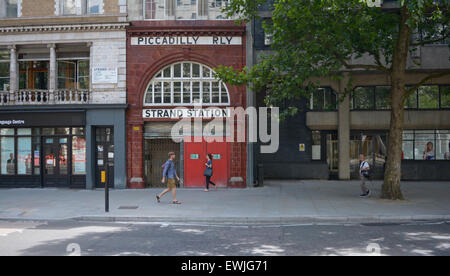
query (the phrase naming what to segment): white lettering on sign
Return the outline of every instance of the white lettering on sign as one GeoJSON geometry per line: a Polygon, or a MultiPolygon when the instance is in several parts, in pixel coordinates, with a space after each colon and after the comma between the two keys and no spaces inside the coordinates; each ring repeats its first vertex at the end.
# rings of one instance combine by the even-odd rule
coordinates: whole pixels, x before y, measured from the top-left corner
{"type": "Polygon", "coordinates": [[[24,125],[25,123],[25,121],[23,120],[0,120],[0,125],[4,126],[17,125],[24,125]]]}
{"type": "Polygon", "coordinates": [[[97,84],[112,83],[116,83],[118,82],[117,73],[117,68],[98,67],[94,67],[92,70],[92,83],[97,84]]]}
{"type": "Polygon", "coordinates": [[[182,37],[174,36],[166,36],[162,37],[131,37],[131,45],[136,46],[156,46],[179,45],[242,45],[242,37],[226,36],[180,36],[182,37]]]}
{"type": "Polygon", "coordinates": [[[222,109],[216,108],[218,109],[147,109],[143,110],[143,118],[164,118],[173,119],[194,118],[225,118],[230,117],[230,110],[226,109],[222,109]]]}

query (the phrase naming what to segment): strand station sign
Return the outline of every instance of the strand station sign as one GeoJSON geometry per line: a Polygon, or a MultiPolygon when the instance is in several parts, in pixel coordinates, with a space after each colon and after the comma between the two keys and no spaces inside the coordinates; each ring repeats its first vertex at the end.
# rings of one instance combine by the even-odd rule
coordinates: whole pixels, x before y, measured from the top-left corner
{"type": "Polygon", "coordinates": [[[198,118],[227,118],[231,116],[231,109],[211,108],[203,109],[193,108],[195,109],[179,108],[180,109],[174,108],[176,109],[143,109],[143,119],[175,119],[198,118]]]}
{"type": "Polygon", "coordinates": [[[216,46],[225,45],[242,45],[242,37],[230,36],[161,36],[157,36],[153,37],[152,36],[148,37],[131,37],[131,46],[161,46],[184,45],[218,45],[216,46]]]}

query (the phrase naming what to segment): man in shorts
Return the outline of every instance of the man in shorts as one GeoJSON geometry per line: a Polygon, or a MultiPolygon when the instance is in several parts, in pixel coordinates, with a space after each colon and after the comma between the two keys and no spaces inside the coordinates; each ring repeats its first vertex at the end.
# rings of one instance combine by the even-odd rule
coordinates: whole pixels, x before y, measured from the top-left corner
{"type": "Polygon", "coordinates": [[[165,183],[167,177],[167,188],[160,194],[156,196],[157,200],[158,204],[159,203],[162,196],[163,196],[170,191],[172,191],[172,200],[173,204],[182,204],[176,198],[176,186],[175,177],[179,182],[180,180],[176,172],[176,170],[174,161],[176,157],[175,152],[171,152],[168,154],[169,158],[164,165],[162,183],[165,183]]]}

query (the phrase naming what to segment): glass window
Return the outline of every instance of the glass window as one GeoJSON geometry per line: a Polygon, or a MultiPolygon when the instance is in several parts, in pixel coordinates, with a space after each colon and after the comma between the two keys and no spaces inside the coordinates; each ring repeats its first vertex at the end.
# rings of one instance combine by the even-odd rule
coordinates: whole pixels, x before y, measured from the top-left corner
{"type": "Polygon", "coordinates": [[[61,89],[75,89],[77,85],[76,82],[76,61],[59,61],[58,64],[58,88],[61,89]]]}
{"type": "Polygon", "coordinates": [[[427,131],[417,130],[416,132],[415,130],[414,152],[415,157],[413,158],[416,160],[434,160],[435,158],[435,136],[434,131],[427,131]]]}
{"type": "Polygon", "coordinates": [[[436,133],[436,159],[439,160],[450,160],[450,130],[437,130],[436,133]]]}
{"type": "Polygon", "coordinates": [[[88,13],[93,14],[99,14],[100,12],[100,5],[102,4],[102,0],[88,0],[89,4],[88,9],[88,13]]]}
{"type": "Polygon", "coordinates": [[[32,138],[30,137],[19,137],[18,140],[18,144],[17,142],[18,147],[17,154],[18,154],[17,163],[17,174],[20,175],[31,175],[32,173],[32,152],[31,154],[32,138]]]}
{"type": "Polygon", "coordinates": [[[9,62],[0,62],[0,91],[7,91],[9,90],[10,72],[10,66],[9,62]]]}
{"type": "Polygon", "coordinates": [[[410,95],[408,97],[405,101],[404,106],[405,108],[410,109],[416,109],[417,107],[417,90],[410,95]]]}
{"type": "Polygon", "coordinates": [[[12,128],[4,128],[0,129],[0,135],[3,136],[13,136],[14,134],[14,129],[12,128]]]}
{"type": "Polygon", "coordinates": [[[439,108],[439,87],[437,86],[420,86],[418,90],[419,108],[424,109],[435,109],[439,108]]]}
{"type": "Polygon", "coordinates": [[[414,131],[404,131],[403,134],[403,140],[402,155],[402,159],[414,159],[414,131]]]}
{"type": "Polygon", "coordinates": [[[144,105],[170,105],[202,103],[217,105],[228,105],[230,101],[228,90],[225,84],[220,81],[215,79],[211,69],[203,65],[196,63],[177,63],[167,67],[160,71],[150,83],[144,97],[144,105]]]}
{"type": "Polygon", "coordinates": [[[31,135],[32,133],[32,132],[31,128],[18,128],[17,131],[17,135],[31,135]]]}
{"type": "Polygon", "coordinates": [[[81,60],[77,61],[58,61],[58,89],[89,89],[89,60],[81,60]]]}
{"type": "Polygon", "coordinates": [[[441,108],[450,108],[450,86],[441,86],[440,89],[440,98],[441,108]]]}
{"type": "Polygon", "coordinates": [[[15,173],[15,162],[16,164],[15,157],[15,150],[14,137],[0,137],[0,152],[1,160],[0,164],[1,174],[6,175],[14,175],[15,173]]]}
{"type": "Polygon", "coordinates": [[[18,17],[18,0],[5,0],[5,5],[6,11],[5,16],[6,14],[6,18],[14,18],[18,17]]]}
{"type": "Polygon", "coordinates": [[[226,15],[223,10],[230,2],[230,0],[144,0],[144,19],[171,19],[186,20],[199,19],[220,20],[227,19],[226,15]]]}
{"type": "Polygon", "coordinates": [[[226,15],[221,11],[228,6],[230,1],[228,0],[202,0],[204,1],[208,1],[209,4],[208,5],[209,19],[215,20],[213,19],[226,19],[226,15]]]}
{"type": "Polygon", "coordinates": [[[391,91],[391,87],[389,86],[378,86],[376,87],[375,88],[375,93],[376,109],[390,109],[390,103],[391,91]]]}
{"type": "Polygon", "coordinates": [[[321,135],[320,131],[312,131],[312,160],[321,160],[321,135]]]}
{"type": "Polygon", "coordinates": [[[86,141],[84,137],[76,136],[75,135],[72,139],[72,173],[75,175],[82,175],[86,174],[86,141]]]}
{"type": "Polygon", "coordinates": [[[180,20],[181,19],[196,19],[197,17],[197,0],[176,0],[176,6],[175,4],[176,14],[176,19],[180,20]]]}
{"type": "Polygon", "coordinates": [[[49,61],[20,61],[19,64],[20,73],[19,76],[20,80],[19,81],[19,89],[35,89],[46,90],[48,89],[49,65],[49,61]]]}
{"type": "Polygon", "coordinates": [[[82,14],[82,0],[63,0],[63,14],[66,15],[78,15],[82,14]]]}
{"type": "Polygon", "coordinates": [[[353,109],[373,109],[375,108],[374,101],[374,87],[356,87],[354,91],[353,96],[354,106],[353,104],[353,109]]]}
{"type": "Polygon", "coordinates": [[[311,109],[314,110],[336,110],[337,108],[337,96],[334,91],[330,88],[319,88],[316,92],[312,94],[311,103],[311,109]]]}
{"type": "Polygon", "coordinates": [[[145,19],[164,19],[165,17],[165,0],[144,0],[144,15],[145,19]]]}

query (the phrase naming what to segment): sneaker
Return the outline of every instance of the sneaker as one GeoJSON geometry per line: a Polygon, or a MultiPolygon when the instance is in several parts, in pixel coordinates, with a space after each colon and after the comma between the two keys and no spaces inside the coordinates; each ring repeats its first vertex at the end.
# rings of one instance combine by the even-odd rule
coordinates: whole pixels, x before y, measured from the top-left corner
{"type": "Polygon", "coordinates": [[[360,195],[361,198],[364,198],[369,197],[371,193],[369,189],[367,192],[360,195]]]}
{"type": "Polygon", "coordinates": [[[371,195],[371,191],[369,189],[366,195],[366,197],[369,197],[371,195]]]}

